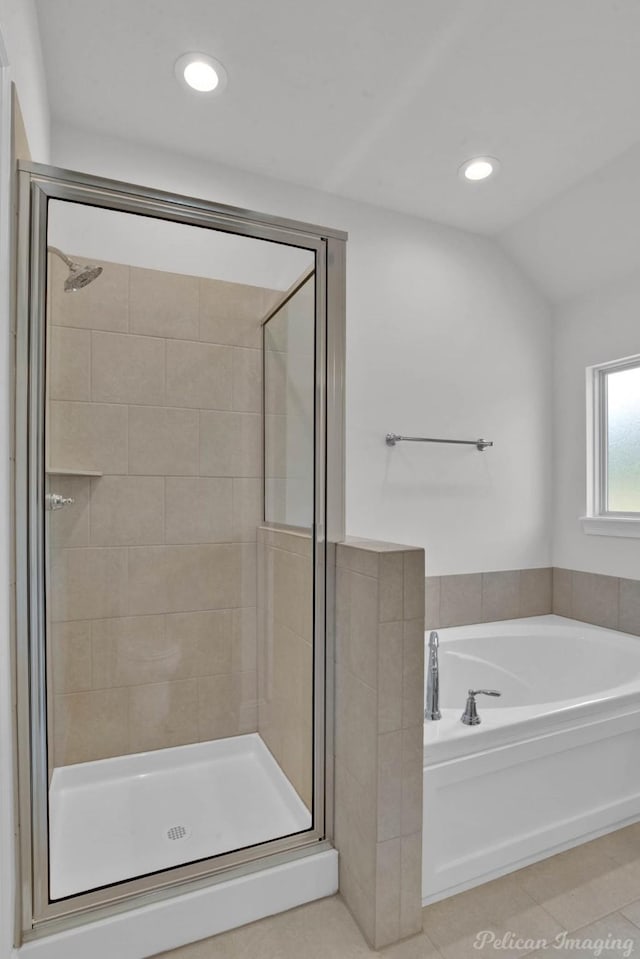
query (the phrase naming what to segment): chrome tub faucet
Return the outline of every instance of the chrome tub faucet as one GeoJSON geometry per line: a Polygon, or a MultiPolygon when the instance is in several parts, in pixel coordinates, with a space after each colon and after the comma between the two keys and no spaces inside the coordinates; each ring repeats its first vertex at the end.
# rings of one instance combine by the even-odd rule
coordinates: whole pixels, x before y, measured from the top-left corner
{"type": "Polygon", "coordinates": [[[463,724],[472,726],[480,724],[481,720],[477,712],[476,699],[476,695],[485,695],[493,697],[501,697],[501,692],[497,690],[475,690],[469,689],[466,705],[461,720],[463,724]]]}
{"type": "Polygon", "coordinates": [[[439,662],[438,658],[439,638],[437,631],[431,631],[428,646],[427,684],[426,703],[424,715],[425,720],[433,721],[441,719],[441,713],[439,707],[439,662]]]}

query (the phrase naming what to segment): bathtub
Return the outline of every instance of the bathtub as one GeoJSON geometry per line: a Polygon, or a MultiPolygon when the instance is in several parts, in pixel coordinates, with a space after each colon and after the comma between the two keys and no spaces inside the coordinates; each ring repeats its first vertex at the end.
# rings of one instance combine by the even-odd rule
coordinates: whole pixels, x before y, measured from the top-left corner
{"type": "Polygon", "coordinates": [[[640,638],[550,615],[524,619],[440,630],[440,721],[424,723],[423,904],[431,903],[640,819],[640,638]],[[481,725],[470,727],[460,722],[469,688],[501,690],[501,698],[477,697],[481,725]]]}

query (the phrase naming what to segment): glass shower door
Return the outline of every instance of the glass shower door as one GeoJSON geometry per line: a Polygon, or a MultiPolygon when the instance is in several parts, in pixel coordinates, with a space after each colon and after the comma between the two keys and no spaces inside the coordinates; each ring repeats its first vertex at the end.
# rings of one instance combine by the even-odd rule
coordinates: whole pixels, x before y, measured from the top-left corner
{"type": "Polygon", "coordinates": [[[32,475],[42,491],[42,633],[32,636],[32,654],[43,679],[32,691],[33,702],[44,706],[44,729],[35,718],[35,741],[43,748],[32,757],[47,795],[32,837],[43,886],[36,883],[36,911],[43,917],[126,896],[128,888],[147,890],[169,869],[183,880],[322,837],[324,589],[323,492],[318,374],[323,370],[323,287],[316,282],[325,260],[322,242],[308,237],[291,244],[266,238],[264,227],[254,236],[111,208],[112,197],[97,206],[84,203],[51,196],[43,212],[42,304],[32,301],[32,330],[39,330],[43,375],[39,384],[42,459],[32,475]]]}

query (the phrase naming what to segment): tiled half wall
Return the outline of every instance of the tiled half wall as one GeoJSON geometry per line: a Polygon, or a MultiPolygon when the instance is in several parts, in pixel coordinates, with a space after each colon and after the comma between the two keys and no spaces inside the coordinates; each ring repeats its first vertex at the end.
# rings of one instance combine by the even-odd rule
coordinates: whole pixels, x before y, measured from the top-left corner
{"type": "Polygon", "coordinates": [[[336,598],[335,819],[335,842],[340,854],[340,890],[370,944],[377,948],[417,933],[421,928],[422,776],[424,645],[424,554],[423,550],[363,540],[349,540],[337,547],[336,598]]]}
{"type": "Polygon", "coordinates": [[[310,533],[288,531],[261,526],[258,531],[258,731],[280,766],[308,808],[312,809],[313,767],[313,600],[314,592],[312,539],[310,533]]]}
{"type": "Polygon", "coordinates": [[[99,476],[51,474],[50,490],[75,498],[74,506],[48,515],[51,547],[49,656],[54,765],[63,765],[258,730],[256,610],[256,532],[260,519],[262,477],[261,418],[262,362],[260,321],[279,294],[270,290],[107,263],[99,280],[74,295],[62,292],[66,270],[56,257],[50,257],[48,463],[52,471],[98,471],[99,476]]]}
{"type": "Polygon", "coordinates": [[[596,625],[640,635],[640,580],[625,579],[573,570],[546,567],[542,568],[502,571],[434,577],[427,577],[425,595],[425,621],[427,629],[464,625],[555,613],[559,615],[596,625]]]}

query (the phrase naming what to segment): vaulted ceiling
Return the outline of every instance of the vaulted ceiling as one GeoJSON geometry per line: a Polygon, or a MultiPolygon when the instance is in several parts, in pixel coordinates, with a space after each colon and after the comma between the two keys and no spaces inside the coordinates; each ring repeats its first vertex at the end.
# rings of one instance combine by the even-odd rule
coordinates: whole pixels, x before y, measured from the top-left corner
{"type": "Polygon", "coordinates": [[[53,118],[73,125],[220,162],[497,237],[554,300],[571,296],[624,270],[640,268],[636,199],[640,200],[636,158],[640,136],[640,2],[634,0],[336,0],[134,0],[36,0],[53,118]],[[176,83],[172,69],[179,54],[193,50],[209,53],[224,63],[230,81],[221,97],[195,97],[176,83]],[[457,172],[462,161],[480,153],[498,157],[502,165],[498,176],[478,185],[462,181],[457,172]],[[599,217],[606,223],[608,237],[600,236],[599,217]]]}

